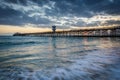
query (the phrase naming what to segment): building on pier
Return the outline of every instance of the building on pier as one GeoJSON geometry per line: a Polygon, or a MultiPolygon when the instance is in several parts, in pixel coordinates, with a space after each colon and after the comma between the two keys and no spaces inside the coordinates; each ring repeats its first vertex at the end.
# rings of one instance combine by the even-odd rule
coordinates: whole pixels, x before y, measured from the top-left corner
{"type": "Polygon", "coordinates": [[[54,26],[56,25],[52,26],[52,30],[54,34],[56,31],[56,26],[54,26]]]}

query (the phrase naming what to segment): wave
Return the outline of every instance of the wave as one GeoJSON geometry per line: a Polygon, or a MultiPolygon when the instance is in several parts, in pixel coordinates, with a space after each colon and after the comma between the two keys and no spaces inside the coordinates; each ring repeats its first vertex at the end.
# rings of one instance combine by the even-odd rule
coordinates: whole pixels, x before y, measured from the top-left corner
{"type": "Polygon", "coordinates": [[[0,42],[1,47],[2,46],[7,45],[7,46],[12,45],[19,45],[32,44],[37,44],[48,43],[46,42],[38,42],[34,41],[31,41],[27,42],[0,42]]]}
{"type": "Polygon", "coordinates": [[[31,68],[29,68],[21,66],[9,66],[5,67],[5,66],[0,67],[0,80],[119,80],[120,78],[119,73],[120,75],[120,66],[119,62],[117,63],[115,63],[117,58],[119,61],[119,57],[116,55],[110,55],[104,54],[98,55],[102,52],[96,51],[91,54],[86,55],[84,58],[80,59],[68,60],[72,62],[73,62],[70,66],[66,67],[62,67],[56,66],[49,68],[45,68],[38,70],[34,70],[31,68]]]}

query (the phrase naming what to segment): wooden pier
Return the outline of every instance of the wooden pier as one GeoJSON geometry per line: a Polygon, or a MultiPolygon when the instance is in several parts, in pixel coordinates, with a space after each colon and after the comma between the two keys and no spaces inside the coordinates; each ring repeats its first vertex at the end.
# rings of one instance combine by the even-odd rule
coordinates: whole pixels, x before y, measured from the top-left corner
{"type": "Polygon", "coordinates": [[[53,31],[47,32],[33,33],[16,33],[12,36],[33,36],[48,37],[69,37],[73,36],[80,37],[92,37],[90,36],[96,37],[100,37],[115,36],[120,37],[120,26],[116,26],[114,27],[108,27],[104,28],[106,27],[103,28],[99,27],[101,28],[97,27],[99,28],[94,28],[93,26],[93,28],[79,29],[73,30],[61,31],[51,32],[53,31]]]}

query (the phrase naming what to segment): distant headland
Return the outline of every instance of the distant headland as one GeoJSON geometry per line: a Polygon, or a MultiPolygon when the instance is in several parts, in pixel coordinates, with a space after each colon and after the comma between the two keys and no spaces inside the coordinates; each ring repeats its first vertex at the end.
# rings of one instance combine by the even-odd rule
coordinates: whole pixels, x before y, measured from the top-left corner
{"type": "Polygon", "coordinates": [[[95,37],[103,37],[101,36],[105,37],[109,36],[116,37],[120,37],[120,26],[108,27],[88,27],[79,29],[69,30],[60,31],[56,31],[56,26],[52,26],[52,30],[50,31],[45,32],[31,33],[16,33],[12,35],[15,36],[33,36],[48,37],[68,37],[72,36],[81,37],[85,37],[83,36],[88,37],[92,36],[95,37]]]}

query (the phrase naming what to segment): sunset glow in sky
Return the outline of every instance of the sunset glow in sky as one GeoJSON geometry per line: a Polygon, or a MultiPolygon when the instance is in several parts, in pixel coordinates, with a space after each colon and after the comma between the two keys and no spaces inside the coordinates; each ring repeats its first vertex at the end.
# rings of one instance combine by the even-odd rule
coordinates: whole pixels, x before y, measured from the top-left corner
{"type": "Polygon", "coordinates": [[[37,32],[50,31],[52,25],[56,25],[58,29],[70,29],[82,27],[90,27],[109,26],[119,26],[120,22],[120,0],[0,0],[0,34],[12,33],[19,32],[27,33],[32,32],[37,32]]]}

